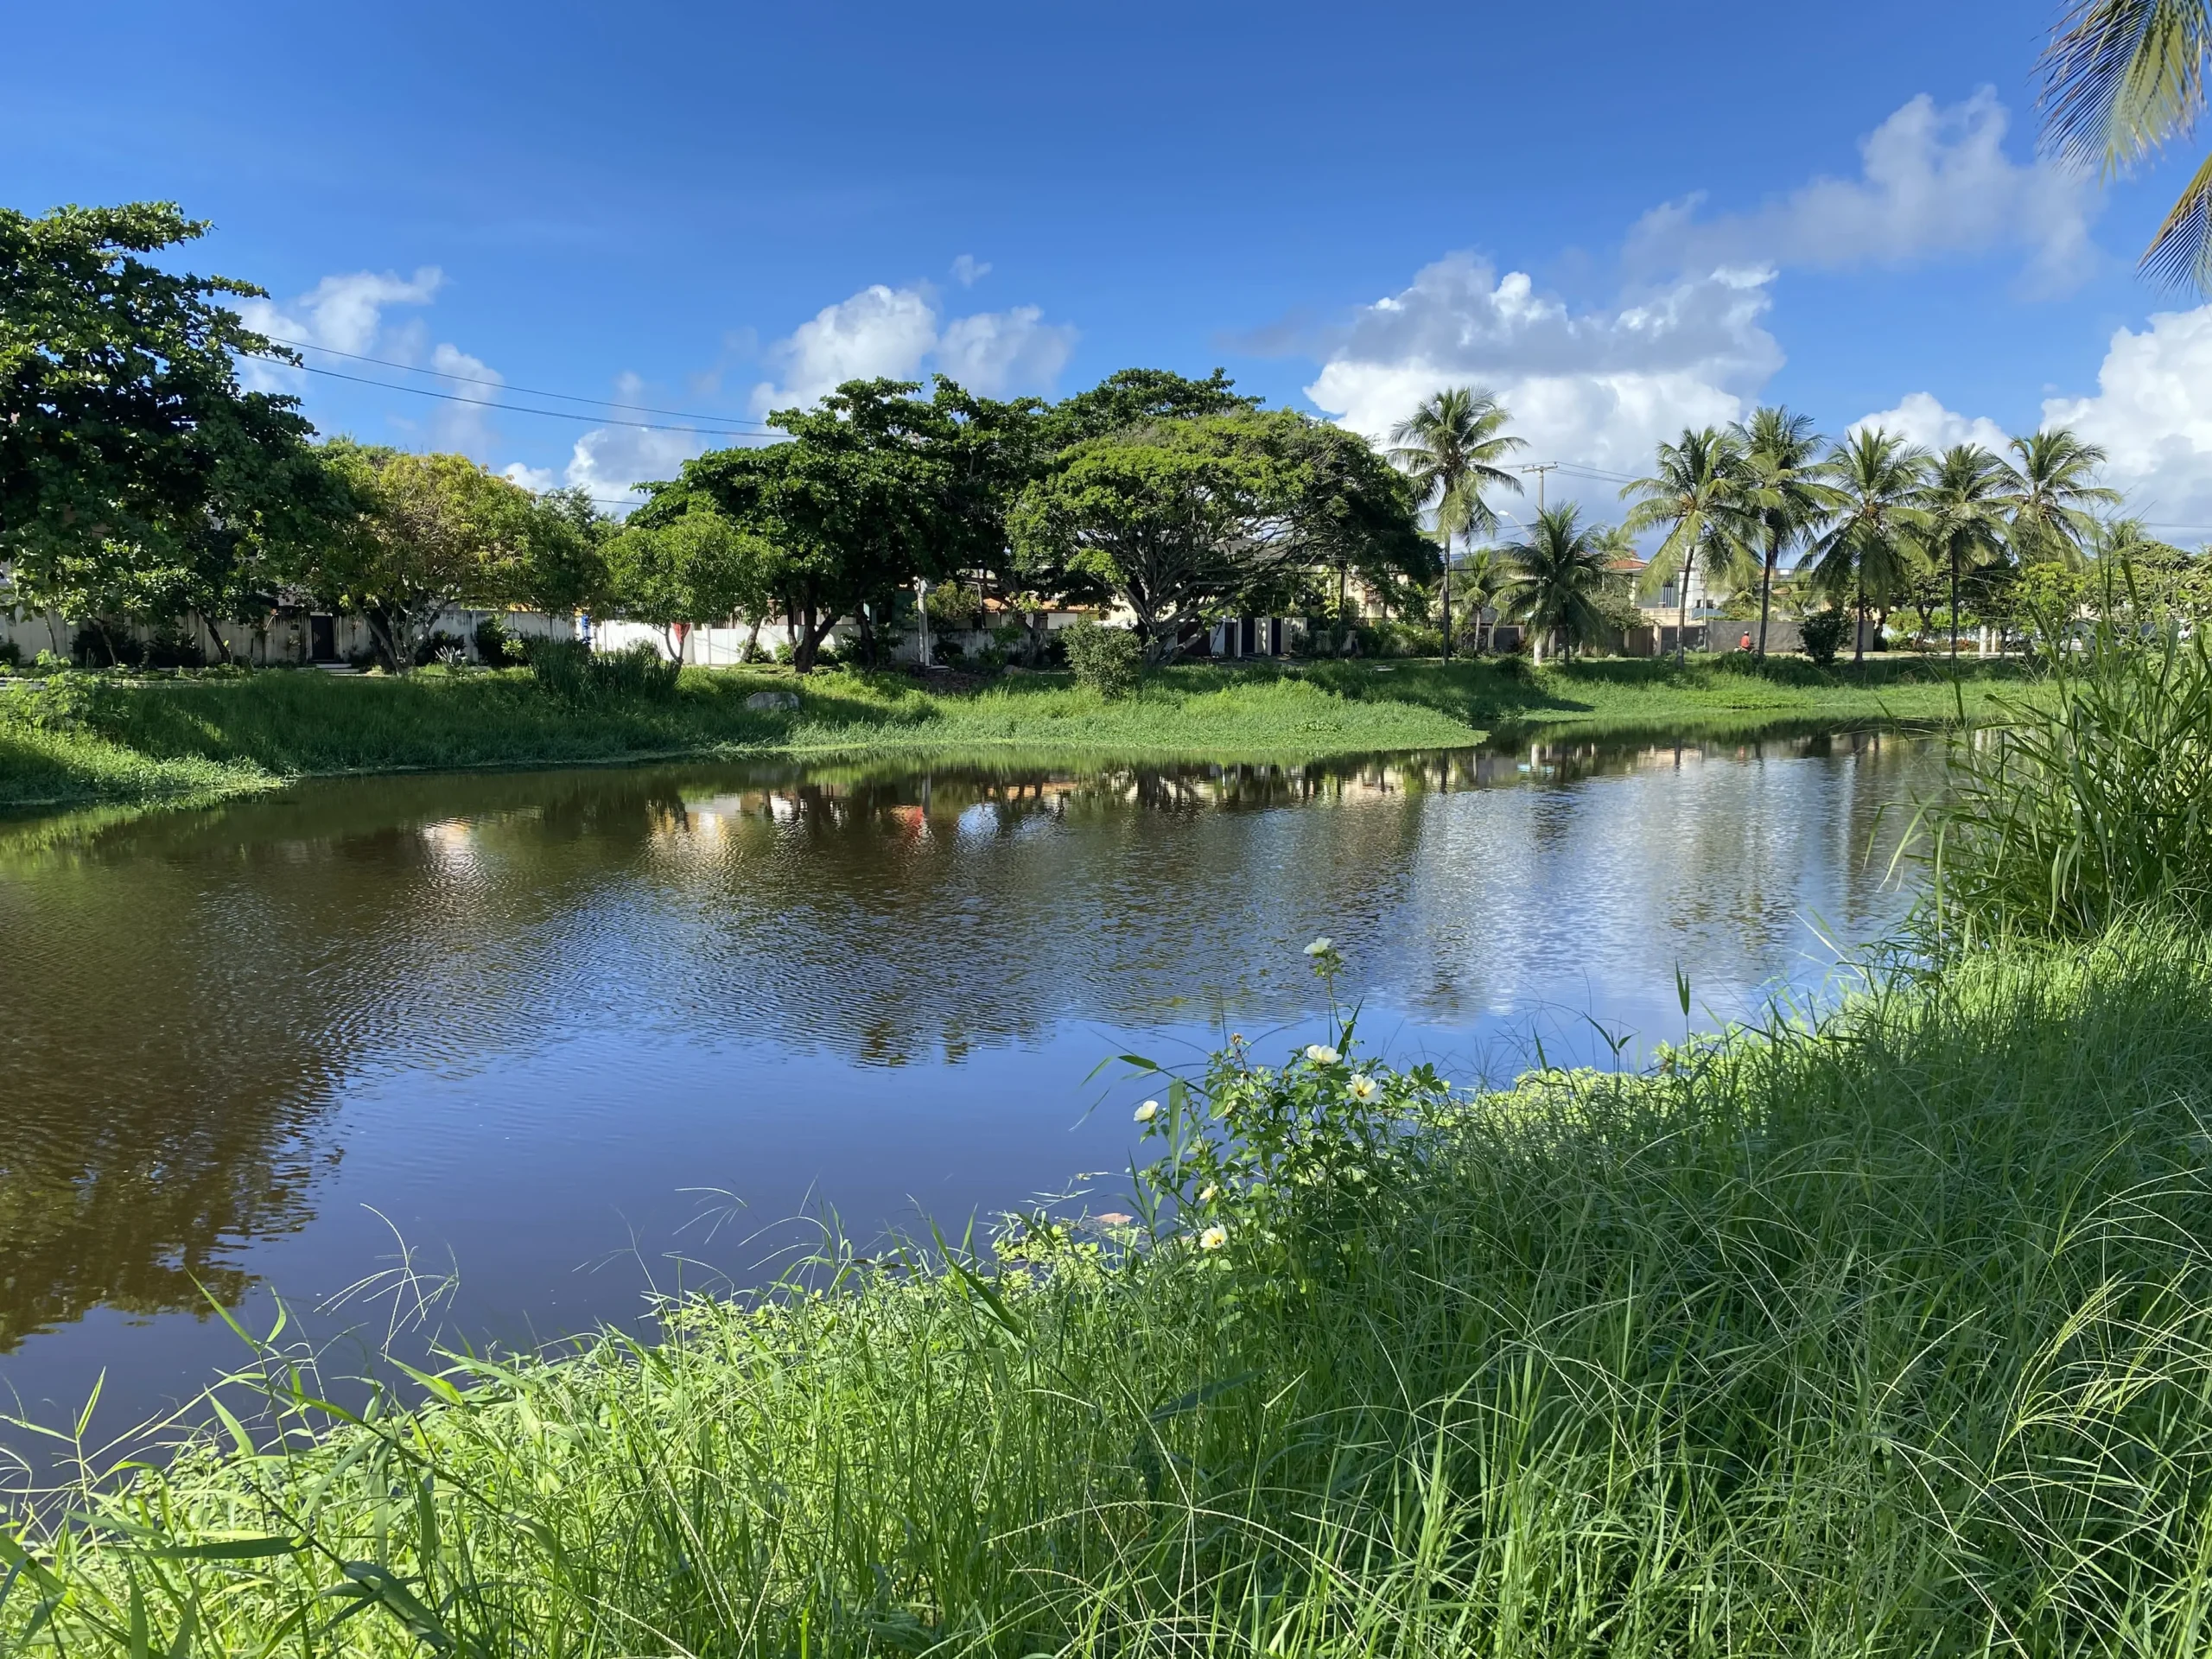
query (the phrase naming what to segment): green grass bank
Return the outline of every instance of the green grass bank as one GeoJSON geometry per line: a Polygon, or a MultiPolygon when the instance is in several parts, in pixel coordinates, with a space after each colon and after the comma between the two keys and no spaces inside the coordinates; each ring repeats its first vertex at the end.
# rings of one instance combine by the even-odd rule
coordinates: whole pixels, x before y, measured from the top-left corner
{"type": "Polygon", "coordinates": [[[383,679],[276,671],[233,678],[0,685],[0,810],[220,798],[310,777],[416,770],[577,765],[724,754],[1009,750],[1235,759],[1460,746],[1520,729],[1738,731],[1789,721],[1939,721],[1980,709],[2018,672],[2006,664],[1968,668],[1957,691],[1939,664],[1901,659],[1827,672],[1780,661],[1761,676],[1707,662],[1598,661],[1520,673],[1491,663],[1338,663],[1297,669],[1184,667],[1151,677],[1135,696],[1109,702],[1058,675],[1016,675],[961,690],[931,689],[909,676],[827,672],[802,680],[778,670],[687,671],[672,697],[565,702],[522,671],[383,679]],[[746,698],[762,690],[797,690],[798,710],[747,709],[746,698]]]}
{"type": "Polygon", "coordinates": [[[1232,1056],[1171,1098],[1157,1147],[1180,1145],[1185,1213],[1141,1253],[1111,1229],[1034,1231],[1033,1269],[968,1262],[906,1275],[847,1262],[829,1292],[671,1304],[651,1345],[610,1334],[563,1356],[463,1360],[359,1418],[315,1405],[323,1381],[270,1350],[257,1382],[224,1390],[242,1420],[270,1410],[296,1432],[282,1450],[251,1451],[219,1424],[168,1465],[98,1483],[0,1552],[15,1573],[0,1624],[7,1651],[66,1655],[1162,1654],[2179,1654],[2202,1647],[2212,1561],[2212,940],[2174,926],[1972,957],[1935,979],[1890,981],[1820,1021],[1693,1044],[1653,1076],[1548,1075],[1472,1100],[1339,1056],[1232,1056]],[[1219,1171],[1197,1147],[1237,1122],[1256,1161],[1219,1171]],[[1374,1133],[1409,1103],[1422,1107],[1411,1134],[1374,1133]]]}
{"type": "MultiPolygon", "coordinates": [[[[2201,645],[2098,652],[1955,752],[1962,782],[1936,810],[1945,867],[1913,936],[1837,1007],[1684,1041],[1644,1072],[1540,1071],[1486,1093],[1369,1059],[1343,1013],[1267,1054],[1235,1040],[1139,1112],[1146,1163],[1125,1213],[1017,1217],[995,1256],[928,1247],[889,1261],[830,1249],[806,1277],[747,1298],[669,1301],[652,1342],[611,1332],[519,1358],[454,1355],[354,1410],[331,1402],[313,1356],[270,1338],[216,1395],[229,1410],[152,1462],[100,1470],[0,1529],[0,1651],[74,1655],[882,1655],[1702,1656],[2179,1656],[2212,1646],[2212,658],[2201,645]]],[[[1344,965],[1316,943],[1332,996],[1344,965]]]]}

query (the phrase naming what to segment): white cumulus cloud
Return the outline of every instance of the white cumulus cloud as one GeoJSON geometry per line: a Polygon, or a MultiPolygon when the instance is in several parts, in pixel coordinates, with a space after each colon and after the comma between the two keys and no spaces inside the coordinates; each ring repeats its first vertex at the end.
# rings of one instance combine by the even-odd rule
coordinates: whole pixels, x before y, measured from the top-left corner
{"type": "Polygon", "coordinates": [[[2108,451],[2106,482],[2128,493],[2130,512],[2145,518],[2201,531],[2212,525],[2212,305],[2155,315],[2140,332],[2121,327],[2111,337],[2094,396],[2047,399],[2042,410],[2044,426],[2064,425],[2108,451]]]}
{"type": "Polygon", "coordinates": [[[1009,392],[1052,385],[1072,353],[1077,333],[1071,326],[1045,324],[1039,307],[1024,305],[1005,312],[978,314],[954,320],[944,327],[936,348],[936,366],[961,385],[987,396],[1002,396],[1009,392]]]}
{"type": "Polygon", "coordinates": [[[1961,443],[1975,443],[1999,455],[2005,454],[2010,437],[1998,423],[1986,417],[1971,417],[1952,411],[1931,393],[1918,391],[1906,395],[1895,408],[1865,416],[1850,425],[1849,433],[1875,428],[1904,438],[1910,443],[1938,453],[1961,443]]]}
{"type": "Polygon", "coordinates": [[[439,343],[431,353],[430,366],[446,378],[444,388],[452,400],[435,404],[428,430],[433,448],[465,454],[480,462],[486,461],[499,441],[492,420],[493,410],[485,405],[497,401],[505,379],[486,362],[448,343],[439,343]]]}
{"type": "Polygon", "coordinates": [[[1991,88],[1984,88],[1961,104],[1942,108],[1924,93],[1899,108],[1861,143],[1861,175],[1855,179],[1817,178],[1751,212],[1700,218],[1700,196],[1669,203],[1646,214],[1629,236],[1628,257],[1637,269],[1702,270],[1723,264],[1752,262],[1826,269],[1910,264],[1924,259],[2016,248],[2028,254],[2031,285],[2052,291],[2078,283],[2094,259],[2088,230],[2098,199],[2091,181],[2043,158],[2016,163],[2005,151],[2009,115],[1991,88]]]}
{"type": "Polygon", "coordinates": [[[963,287],[970,286],[991,271],[993,266],[988,262],[978,262],[972,254],[963,253],[956,257],[950,268],[952,276],[963,287]]]}
{"type": "MultiPolygon", "coordinates": [[[[1332,345],[1306,397],[1353,429],[1380,438],[1433,391],[1452,385],[1479,384],[1495,391],[1513,416],[1510,429],[1527,441],[1526,461],[1567,461],[1607,471],[1643,474],[1657,442],[1683,429],[1738,419],[1783,359],[1764,324],[1772,274],[1765,270],[1724,270],[1667,287],[1615,308],[1579,311],[1538,292],[1526,273],[1497,274],[1493,265],[1459,253],[1423,269],[1406,289],[1365,307],[1332,345]]],[[[1592,497],[1592,510],[1612,513],[1611,486],[1553,479],[1552,491],[1592,497]]]]}
{"type": "Polygon", "coordinates": [[[927,365],[985,395],[1048,391],[1073,349],[1077,332],[1069,325],[1047,324],[1033,305],[956,318],[942,323],[934,296],[926,288],[875,284],[822,310],[769,350],[779,378],[755,386],[750,401],[756,415],[780,408],[810,406],[844,381],[877,378],[917,379],[927,365]]]}
{"type": "MultiPolygon", "coordinates": [[[[327,276],[305,293],[288,301],[246,299],[238,308],[248,327],[282,341],[412,367],[425,366],[440,378],[405,381],[411,388],[443,394],[417,429],[411,417],[401,417],[399,425],[421,433],[430,447],[486,461],[501,443],[489,404],[499,401],[505,378],[485,360],[447,341],[424,350],[429,331],[422,316],[388,317],[392,308],[429,306],[445,283],[442,272],[435,266],[423,266],[409,278],[390,272],[359,271],[327,276]]],[[[305,372],[249,359],[242,364],[242,378],[255,389],[292,392],[312,399],[315,380],[305,372]]],[[[375,379],[378,368],[334,362],[310,348],[305,354],[308,365],[375,379]]]]}
{"type": "Polygon", "coordinates": [[[874,284],[840,302],[825,307],[769,353],[780,372],[780,384],[764,383],[754,389],[752,402],[757,414],[781,407],[810,406],[844,381],[875,378],[912,378],[937,341],[937,315],[928,298],[920,290],[874,284]]]}
{"type": "MultiPolygon", "coordinates": [[[[2111,337],[2094,395],[2047,397],[2042,407],[2039,427],[2066,427],[2107,452],[2102,481],[2126,495],[2126,512],[2171,530],[2177,541],[2212,539],[2212,304],[2185,311],[2157,314],[2140,331],[2122,327],[2111,337]]],[[[1882,425],[1933,448],[1970,440],[2004,454],[2010,439],[1997,422],[1952,411],[1931,393],[1916,391],[1891,410],[1865,416],[1853,426],[1882,425]]]]}
{"type": "MultiPolygon", "coordinates": [[[[389,307],[428,305],[444,282],[437,267],[424,266],[407,279],[391,272],[364,271],[326,276],[310,290],[289,302],[247,298],[238,308],[246,327],[274,339],[358,355],[368,354],[382,341],[400,361],[411,361],[420,349],[410,331],[387,329],[383,315],[389,307]]],[[[257,390],[299,391],[305,377],[298,372],[253,359],[242,364],[243,378],[257,390]]]]}
{"type": "Polygon", "coordinates": [[[645,499],[632,492],[638,484],[676,479],[683,462],[729,441],[689,432],[607,426],[588,431],[577,439],[562,472],[516,461],[501,469],[503,477],[537,493],[561,486],[583,489],[604,510],[620,517],[645,499]]]}

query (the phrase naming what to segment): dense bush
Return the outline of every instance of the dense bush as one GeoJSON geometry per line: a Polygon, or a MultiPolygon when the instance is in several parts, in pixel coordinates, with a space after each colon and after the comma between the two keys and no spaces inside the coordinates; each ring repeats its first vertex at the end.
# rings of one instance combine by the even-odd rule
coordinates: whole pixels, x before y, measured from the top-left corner
{"type": "Polygon", "coordinates": [[[498,668],[519,664],[526,659],[526,653],[520,638],[497,616],[486,616],[477,623],[471,635],[478,659],[484,666],[498,668]]]}
{"type": "Polygon", "coordinates": [[[1800,620],[1800,632],[1805,652],[1815,665],[1825,668],[1834,664],[1851,628],[1853,619],[1840,609],[1832,608],[1808,612],[1800,620]]]}
{"type": "Polygon", "coordinates": [[[1125,629],[1108,627],[1086,619],[1058,632],[1058,636],[1077,682],[1111,699],[1134,693],[1141,680],[1143,648],[1133,632],[1125,629]]]}
{"type": "Polygon", "coordinates": [[[933,629],[968,630],[976,626],[984,612],[983,594],[971,585],[946,582],[931,587],[926,596],[925,608],[933,629]]]}
{"type": "Polygon", "coordinates": [[[595,652],[586,641],[551,639],[531,642],[529,662],[537,682],[552,694],[574,703],[616,699],[664,701],[674,695],[680,677],[680,664],[666,658],[652,644],[641,641],[617,652],[595,652]]]}
{"type": "Polygon", "coordinates": [[[460,634],[442,631],[426,636],[415,649],[414,666],[420,668],[435,663],[452,666],[466,660],[467,642],[460,634]]]}

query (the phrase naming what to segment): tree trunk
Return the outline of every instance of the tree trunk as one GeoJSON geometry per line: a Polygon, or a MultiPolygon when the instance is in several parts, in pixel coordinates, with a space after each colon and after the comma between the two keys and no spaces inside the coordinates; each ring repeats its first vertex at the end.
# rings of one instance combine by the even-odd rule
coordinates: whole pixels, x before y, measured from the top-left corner
{"type": "Polygon", "coordinates": [[[828,632],[827,626],[817,629],[818,607],[810,595],[804,603],[801,613],[802,631],[794,644],[792,659],[795,672],[803,676],[812,672],[821,637],[828,632]]]}
{"type": "Polygon", "coordinates": [[[1853,668],[1863,668],[1864,654],[1864,636],[1866,610],[1863,582],[1856,586],[1855,594],[1856,620],[1854,628],[1854,645],[1853,668]]]}
{"type": "Polygon", "coordinates": [[[1959,601],[1960,576],[1958,549],[1955,543],[1950,550],[1950,635],[1949,653],[1952,667],[1955,672],[1958,659],[1960,627],[1959,601]]]}
{"type": "Polygon", "coordinates": [[[1778,540],[1771,540],[1763,570],[1760,612],[1757,651],[1758,660],[1764,661],[1767,656],[1771,589],[1781,546],[1778,540]]]}
{"type": "Polygon", "coordinates": [[[1686,660],[1687,616],[1688,591],[1694,561],[1694,550],[1685,559],[1678,595],[1677,664],[1678,669],[1684,666],[1686,660]]]}
{"type": "Polygon", "coordinates": [[[1442,575],[1441,652],[1442,660],[1448,662],[1452,656],[1452,639],[1451,600],[1451,564],[1452,537],[1447,531],[1444,542],[1443,572],[1442,575]]]}

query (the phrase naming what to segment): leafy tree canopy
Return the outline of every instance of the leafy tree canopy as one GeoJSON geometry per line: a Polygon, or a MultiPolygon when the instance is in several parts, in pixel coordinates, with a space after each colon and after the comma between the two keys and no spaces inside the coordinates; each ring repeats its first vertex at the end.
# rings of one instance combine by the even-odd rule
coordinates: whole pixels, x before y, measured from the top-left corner
{"type": "Polygon", "coordinates": [[[626,527],[608,543],[609,602],[614,613],[661,629],[671,661],[681,658],[677,627],[696,622],[716,623],[742,610],[760,615],[771,602],[770,579],[776,564],[774,549],[757,536],[750,534],[702,499],[681,513],[626,527]]]}
{"type": "Polygon", "coordinates": [[[1042,435],[1048,450],[1059,451],[1080,443],[1164,421],[1195,419],[1257,410],[1262,400],[1235,392],[1225,371],[1217,367],[1204,380],[1194,380],[1165,369],[1130,368],[1112,373],[1095,387],[1060,401],[1043,415],[1042,435]]]}
{"type": "Polygon", "coordinates": [[[327,463],[342,481],[357,509],[350,519],[332,527],[302,574],[303,583],[326,605],[365,615],[392,663],[402,669],[413,664],[440,613],[451,606],[493,608],[518,603],[556,610],[558,598],[605,586],[589,532],[579,526],[573,499],[549,504],[460,454],[416,454],[337,441],[324,450],[327,463]]]}
{"type": "Polygon", "coordinates": [[[1095,581],[1130,608],[1152,661],[1170,660],[1195,626],[1233,611],[1287,608],[1314,571],[1344,559],[1359,566],[1433,571],[1435,550],[1418,531],[1411,486],[1356,435],[1291,411],[1245,411],[1154,423],[1076,444],[1025,494],[1012,520],[1015,542],[1030,562],[1061,564],[1095,581]]]}
{"type": "Polygon", "coordinates": [[[79,615],[112,613],[153,620],[195,608],[212,620],[238,614],[272,585],[272,567],[341,508],[305,447],[311,430],[289,397],[240,390],[234,354],[286,355],[220,302],[263,291],[235,279],[174,274],[142,257],[201,236],[207,227],[164,202],[106,208],[63,207],[38,218],[0,208],[0,556],[9,560],[16,599],[79,615]]]}

